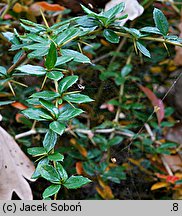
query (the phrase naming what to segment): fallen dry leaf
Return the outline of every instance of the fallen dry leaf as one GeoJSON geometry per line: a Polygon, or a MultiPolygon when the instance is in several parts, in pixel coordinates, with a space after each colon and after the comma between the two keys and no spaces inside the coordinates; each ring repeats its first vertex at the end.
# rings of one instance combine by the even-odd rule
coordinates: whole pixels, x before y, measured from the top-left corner
{"type": "Polygon", "coordinates": [[[50,4],[44,1],[40,1],[42,2],[35,2],[37,3],[34,3],[42,8],[47,11],[62,11],[66,9],[64,7],[59,5],[60,4],[50,4]]]}
{"type": "Polygon", "coordinates": [[[128,20],[133,20],[138,17],[143,13],[144,9],[138,2],[137,0],[111,0],[111,1],[107,3],[105,7],[105,11],[109,10],[110,9],[116,5],[122,2],[126,3],[125,4],[125,8],[124,12],[123,12],[119,14],[118,13],[118,17],[122,16],[126,14],[128,14],[128,17],[127,18],[120,21],[120,25],[124,25],[128,20]]]}
{"type": "Polygon", "coordinates": [[[151,190],[156,190],[161,188],[168,187],[170,184],[167,182],[159,182],[155,183],[153,186],[152,184],[151,190]]]}
{"type": "Polygon", "coordinates": [[[174,155],[163,155],[163,157],[170,168],[173,172],[180,171],[182,171],[182,160],[180,156],[181,155],[176,154],[174,155]]]}
{"type": "Polygon", "coordinates": [[[155,113],[156,112],[158,122],[159,126],[164,117],[164,105],[162,100],[156,97],[156,95],[148,88],[141,85],[139,85],[139,87],[145,94],[151,102],[154,108],[155,113]]]}
{"type": "Polygon", "coordinates": [[[12,193],[15,192],[21,198],[19,199],[28,200],[32,200],[33,198],[31,189],[28,183],[25,179],[32,180],[31,177],[35,169],[33,164],[29,159],[23,152],[18,145],[10,135],[1,127],[0,128],[0,200],[10,200],[12,196],[12,193]]]}

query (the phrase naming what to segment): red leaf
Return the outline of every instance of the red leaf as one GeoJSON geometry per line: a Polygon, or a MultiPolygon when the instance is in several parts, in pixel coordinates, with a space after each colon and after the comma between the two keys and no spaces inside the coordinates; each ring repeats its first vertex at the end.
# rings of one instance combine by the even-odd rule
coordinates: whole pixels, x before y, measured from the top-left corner
{"type": "Polygon", "coordinates": [[[166,182],[174,183],[180,179],[179,177],[175,176],[168,176],[166,180],[166,182]]]}
{"type": "Polygon", "coordinates": [[[40,2],[36,2],[35,4],[40,6],[41,7],[45,10],[50,11],[63,11],[65,8],[64,7],[59,5],[60,4],[50,4],[44,1],[40,2]]]}
{"type": "Polygon", "coordinates": [[[158,124],[160,124],[164,117],[164,105],[162,100],[156,97],[156,95],[148,88],[141,85],[139,85],[139,87],[145,94],[151,102],[154,107],[154,111],[155,111],[157,116],[158,124]]]}

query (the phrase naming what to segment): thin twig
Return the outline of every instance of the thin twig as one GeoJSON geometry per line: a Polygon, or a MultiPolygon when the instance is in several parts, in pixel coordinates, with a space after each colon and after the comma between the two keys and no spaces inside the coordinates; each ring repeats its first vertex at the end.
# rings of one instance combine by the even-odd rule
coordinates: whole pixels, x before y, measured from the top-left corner
{"type": "Polygon", "coordinates": [[[7,74],[9,74],[17,67],[26,59],[27,55],[25,52],[20,59],[8,69],[7,74]]]}
{"type": "Polygon", "coordinates": [[[36,134],[38,132],[34,129],[31,129],[31,130],[21,133],[15,136],[15,139],[19,139],[24,137],[36,134]]]}

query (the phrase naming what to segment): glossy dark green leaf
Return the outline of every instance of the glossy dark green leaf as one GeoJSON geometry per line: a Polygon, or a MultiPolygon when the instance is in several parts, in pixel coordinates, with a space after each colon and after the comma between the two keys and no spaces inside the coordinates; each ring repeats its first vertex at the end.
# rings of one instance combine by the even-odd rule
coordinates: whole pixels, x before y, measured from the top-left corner
{"type": "Polygon", "coordinates": [[[154,27],[145,27],[139,30],[142,32],[149,33],[162,35],[162,34],[159,30],[158,28],[154,27]]]}
{"type": "Polygon", "coordinates": [[[44,165],[48,165],[49,161],[47,157],[45,158],[44,158],[38,162],[37,166],[32,176],[31,177],[32,179],[36,179],[40,177],[40,172],[39,171],[41,166],[44,165]]]}
{"type": "Polygon", "coordinates": [[[27,65],[20,66],[17,68],[16,69],[24,73],[31,75],[41,76],[45,74],[46,74],[46,72],[45,68],[44,68],[40,66],[36,66],[27,64],[27,65]]]}
{"type": "Polygon", "coordinates": [[[121,73],[122,78],[123,77],[126,77],[132,70],[132,65],[131,64],[127,64],[122,68],[121,73]]]}
{"type": "Polygon", "coordinates": [[[6,76],[7,75],[6,68],[5,68],[1,66],[0,67],[0,78],[2,76],[6,76]]]}
{"type": "Polygon", "coordinates": [[[143,36],[141,33],[138,29],[132,28],[122,27],[122,29],[123,29],[128,33],[132,35],[133,37],[137,39],[143,36]]]}
{"type": "Polygon", "coordinates": [[[20,44],[20,42],[18,38],[14,33],[10,32],[2,32],[3,36],[9,41],[13,44],[20,44]]]}
{"type": "Polygon", "coordinates": [[[120,3],[116,5],[107,11],[106,11],[100,14],[103,16],[109,19],[112,19],[113,18],[118,14],[122,12],[123,12],[124,8],[125,8],[125,4],[123,3],[124,2],[120,3]]]}
{"type": "Polygon", "coordinates": [[[53,184],[51,185],[45,189],[43,193],[43,197],[44,199],[48,197],[52,196],[57,193],[58,193],[61,188],[61,185],[57,185],[53,184]]]}
{"type": "Polygon", "coordinates": [[[56,65],[54,66],[58,66],[66,63],[72,60],[73,60],[74,57],[70,56],[60,56],[62,57],[58,57],[57,60],[56,65]]]}
{"type": "Polygon", "coordinates": [[[167,35],[169,29],[169,25],[167,20],[165,16],[162,11],[156,8],[155,8],[153,12],[153,16],[154,20],[156,26],[163,35],[167,35]]]}
{"type": "Polygon", "coordinates": [[[17,52],[13,58],[13,63],[14,65],[17,61],[18,63],[18,61],[24,53],[24,51],[23,50],[19,50],[21,51],[17,52]]]}
{"type": "Polygon", "coordinates": [[[63,32],[59,34],[56,40],[56,43],[59,45],[71,40],[72,39],[73,39],[77,36],[79,36],[80,30],[79,28],[71,27],[67,29],[63,32]]]}
{"type": "Polygon", "coordinates": [[[96,16],[98,15],[83,5],[81,3],[81,6],[84,12],[90,15],[94,14],[96,16]]]}
{"type": "Polygon", "coordinates": [[[57,121],[53,121],[53,122],[49,124],[49,128],[55,132],[56,133],[60,135],[62,135],[66,127],[65,124],[63,124],[57,121]]]}
{"type": "Polygon", "coordinates": [[[177,147],[177,143],[168,142],[166,143],[161,144],[158,148],[160,149],[171,148],[176,148],[177,147]]]}
{"type": "Polygon", "coordinates": [[[37,35],[38,34],[30,34],[32,33],[28,34],[27,33],[26,38],[31,40],[32,41],[40,43],[44,43],[47,42],[47,39],[37,35]]]}
{"type": "Polygon", "coordinates": [[[41,166],[39,171],[41,176],[47,180],[53,183],[60,183],[60,178],[59,174],[53,166],[49,165],[43,165],[41,166]]]}
{"type": "Polygon", "coordinates": [[[48,131],[45,136],[43,141],[43,145],[47,152],[48,152],[52,149],[53,149],[56,144],[57,140],[57,133],[53,132],[55,131],[49,130],[48,131]]]}
{"type": "Polygon", "coordinates": [[[62,184],[68,189],[76,189],[82,187],[82,186],[87,184],[91,182],[91,180],[89,180],[89,179],[82,176],[72,176],[66,180],[65,183],[62,184]]]}
{"type": "Polygon", "coordinates": [[[60,121],[64,121],[62,122],[66,121],[70,120],[70,119],[75,117],[79,115],[84,112],[82,109],[74,108],[73,107],[69,105],[67,105],[63,106],[60,110],[60,113],[58,119],[60,121]]]}
{"type": "Polygon", "coordinates": [[[38,92],[31,95],[30,97],[35,98],[39,98],[47,100],[52,100],[60,96],[60,94],[56,92],[50,91],[40,91],[42,92],[38,92]]]}
{"type": "Polygon", "coordinates": [[[28,154],[35,156],[38,156],[46,154],[46,152],[45,148],[41,147],[31,147],[33,148],[28,148],[27,150],[28,154]]]}
{"type": "Polygon", "coordinates": [[[115,167],[110,169],[106,172],[105,172],[103,176],[104,180],[109,180],[115,183],[118,183],[119,184],[121,180],[125,180],[126,178],[126,174],[124,172],[124,167],[118,166],[120,167],[115,167]]]}
{"type": "Polygon", "coordinates": [[[8,105],[13,103],[14,102],[16,101],[0,101],[0,106],[8,105]]]}
{"type": "Polygon", "coordinates": [[[145,46],[138,41],[136,43],[137,47],[142,54],[150,58],[151,58],[150,52],[149,52],[145,46]]]}
{"type": "Polygon", "coordinates": [[[58,71],[50,71],[52,72],[47,72],[47,77],[50,79],[58,81],[64,77],[62,76],[64,76],[62,72],[58,71]]]}
{"type": "Polygon", "coordinates": [[[81,63],[91,63],[90,59],[88,57],[81,53],[73,50],[67,49],[62,49],[61,52],[62,56],[66,56],[74,58],[73,59],[73,61],[81,63]]]}
{"type": "Polygon", "coordinates": [[[55,65],[57,60],[57,52],[55,44],[52,42],[50,45],[49,51],[46,57],[45,65],[48,70],[52,69],[52,67],[53,69],[55,65]]]}
{"type": "Polygon", "coordinates": [[[48,54],[48,47],[43,46],[45,47],[37,49],[36,49],[28,54],[27,57],[30,59],[35,59],[33,58],[38,59],[42,59],[42,57],[48,54]]]}
{"type": "Polygon", "coordinates": [[[66,171],[60,163],[57,163],[56,165],[58,173],[59,173],[60,177],[63,182],[67,180],[68,179],[68,175],[66,171]]]}
{"type": "Polygon", "coordinates": [[[22,111],[22,113],[27,117],[30,119],[36,120],[39,121],[52,120],[52,117],[46,110],[37,108],[29,108],[22,111]]]}
{"type": "Polygon", "coordinates": [[[92,99],[86,95],[84,95],[79,93],[77,94],[69,94],[64,96],[63,99],[63,100],[74,103],[79,103],[77,104],[91,102],[94,100],[92,99]]]}
{"type": "Polygon", "coordinates": [[[120,38],[119,37],[114,31],[109,29],[105,29],[103,32],[103,34],[107,41],[111,42],[112,43],[119,43],[120,38]]]}
{"type": "Polygon", "coordinates": [[[58,152],[54,152],[53,154],[48,155],[48,159],[52,161],[59,161],[63,162],[64,158],[64,156],[58,152]]]}
{"type": "Polygon", "coordinates": [[[41,105],[46,109],[56,118],[58,117],[59,113],[59,112],[58,108],[49,101],[43,99],[39,99],[41,105]]]}
{"type": "Polygon", "coordinates": [[[64,92],[74,84],[77,82],[78,78],[78,76],[74,75],[72,76],[68,76],[64,78],[59,82],[58,89],[59,93],[62,94],[64,92]]]}
{"type": "Polygon", "coordinates": [[[109,140],[108,144],[109,146],[113,146],[116,145],[121,144],[122,140],[123,142],[123,137],[121,136],[115,136],[115,137],[109,140]]]}

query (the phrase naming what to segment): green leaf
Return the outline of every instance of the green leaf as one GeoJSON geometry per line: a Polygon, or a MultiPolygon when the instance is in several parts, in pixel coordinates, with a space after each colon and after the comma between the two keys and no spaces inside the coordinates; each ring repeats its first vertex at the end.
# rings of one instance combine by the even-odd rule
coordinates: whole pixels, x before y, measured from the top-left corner
{"type": "Polygon", "coordinates": [[[115,137],[109,140],[108,145],[111,146],[121,144],[122,140],[123,142],[123,137],[119,136],[115,136],[115,137]]]}
{"type": "Polygon", "coordinates": [[[143,36],[138,29],[132,28],[122,27],[122,29],[123,29],[130,34],[135,38],[137,39],[143,36]]]}
{"type": "Polygon", "coordinates": [[[43,165],[41,166],[39,171],[41,176],[47,180],[53,183],[59,183],[60,185],[60,179],[59,174],[53,166],[49,165],[43,165]]]}
{"type": "Polygon", "coordinates": [[[60,112],[58,119],[58,120],[63,122],[66,121],[70,120],[70,119],[75,117],[79,115],[84,112],[82,109],[74,108],[73,107],[69,105],[66,105],[64,106],[59,110],[60,112]]]}
{"type": "Polygon", "coordinates": [[[0,101],[0,106],[8,105],[13,103],[14,102],[16,101],[0,101]]]}
{"type": "Polygon", "coordinates": [[[47,198],[53,195],[58,193],[61,188],[61,185],[57,185],[53,184],[51,185],[44,190],[43,195],[43,199],[47,198]]]}
{"type": "Polygon", "coordinates": [[[162,35],[162,34],[159,30],[158,28],[154,27],[145,27],[139,30],[142,32],[144,32],[149,33],[162,35]]]}
{"type": "Polygon", "coordinates": [[[84,5],[81,4],[81,6],[85,13],[90,14],[88,15],[92,14],[90,15],[94,14],[96,16],[98,15],[92,11],[84,6],[84,5]]]}
{"type": "Polygon", "coordinates": [[[95,101],[86,95],[82,94],[77,93],[79,94],[69,94],[64,96],[63,98],[64,100],[69,102],[81,104],[79,103],[85,103],[95,101]]]}
{"type": "Polygon", "coordinates": [[[45,68],[44,68],[40,66],[35,66],[27,64],[27,65],[20,66],[17,68],[16,69],[24,73],[31,75],[41,76],[45,74],[46,74],[46,72],[45,68]]]}
{"type": "Polygon", "coordinates": [[[120,38],[119,37],[114,31],[109,29],[105,29],[103,33],[103,34],[107,41],[108,41],[112,43],[119,43],[120,38]]]}
{"type": "Polygon", "coordinates": [[[46,74],[48,78],[54,80],[58,81],[64,77],[62,76],[64,76],[62,72],[58,71],[50,71],[52,72],[47,72],[47,74],[46,74]]]}
{"type": "Polygon", "coordinates": [[[67,180],[68,179],[68,175],[66,171],[60,163],[57,163],[56,165],[58,173],[59,173],[60,177],[63,182],[67,180]]]}
{"type": "Polygon", "coordinates": [[[40,91],[42,92],[38,92],[31,95],[30,97],[35,98],[41,98],[47,100],[52,100],[60,96],[60,94],[56,92],[50,91],[40,91]]]}
{"type": "Polygon", "coordinates": [[[122,78],[123,77],[126,77],[132,70],[132,65],[131,64],[127,64],[122,68],[121,73],[122,78]]]}
{"type": "Polygon", "coordinates": [[[35,58],[36,59],[40,59],[44,56],[48,54],[48,48],[44,46],[43,48],[36,49],[32,52],[28,54],[28,58],[31,59],[35,58]]]}
{"type": "Polygon", "coordinates": [[[6,68],[5,68],[1,66],[0,67],[0,76],[6,76],[7,74],[6,68]]]}
{"type": "Polygon", "coordinates": [[[52,120],[52,117],[46,110],[37,108],[29,108],[27,109],[22,111],[23,114],[30,119],[36,120],[39,121],[52,120]]]}
{"type": "Polygon", "coordinates": [[[53,149],[56,144],[57,140],[57,133],[53,132],[55,131],[49,130],[48,131],[45,136],[43,141],[43,145],[47,152],[48,152],[52,149],[53,149]]]}
{"type": "Polygon", "coordinates": [[[62,49],[61,52],[62,56],[66,56],[74,58],[73,59],[73,61],[81,63],[91,63],[90,59],[88,57],[81,53],[73,50],[67,49],[62,49]]]}
{"type": "Polygon", "coordinates": [[[76,189],[82,187],[82,186],[87,184],[91,182],[91,180],[89,180],[89,179],[82,176],[71,176],[71,177],[67,179],[65,183],[62,184],[68,189],[76,189]]]}
{"type": "Polygon", "coordinates": [[[42,106],[46,109],[56,118],[57,118],[59,113],[59,109],[49,101],[43,99],[39,99],[40,102],[42,106]]]}
{"type": "Polygon", "coordinates": [[[40,172],[40,167],[43,165],[48,165],[49,161],[47,157],[45,158],[44,158],[38,162],[40,163],[37,164],[37,166],[34,172],[31,177],[32,179],[36,179],[40,177],[40,173],[39,170],[40,172]]]}
{"type": "Polygon", "coordinates": [[[62,94],[64,92],[70,87],[77,82],[78,78],[78,76],[74,75],[72,76],[68,76],[64,78],[59,82],[58,89],[59,93],[62,94]]]}
{"type": "Polygon", "coordinates": [[[71,27],[67,29],[63,32],[59,34],[56,40],[56,43],[59,45],[64,43],[73,39],[77,36],[79,35],[80,31],[80,29],[79,28],[71,27]]]}
{"type": "Polygon", "coordinates": [[[113,18],[118,14],[122,12],[123,12],[124,8],[125,8],[125,4],[123,2],[119,4],[118,4],[107,11],[100,14],[103,16],[109,19],[112,19],[113,18]]]}
{"type": "Polygon", "coordinates": [[[55,65],[57,60],[57,52],[55,44],[52,42],[50,45],[49,51],[47,56],[46,57],[45,65],[48,70],[52,69],[52,67],[53,69],[55,65]]]}
{"type": "Polygon", "coordinates": [[[14,65],[17,61],[18,63],[18,61],[24,53],[24,51],[23,50],[19,50],[21,51],[17,52],[13,58],[13,63],[14,65]]]}
{"type": "Polygon", "coordinates": [[[126,178],[126,174],[124,172],[124,168],[122,167],[115,167],[113,168],[112,168],[103,174],[103,179],[105,180],[109,180],[111,181],[119,184],[121,180],[125,180],[126,178]]]}
{"type": "Polygon", "coordinates": [[[55,66],[58,66],[66,63],[72,60],[73,60],[74,57],[70,56],[62,56],[57,58],[57,62],[56,62],[55,66]]]}
{"type": "Polygon", "coordinates": [[[162,144],[157,148],[160,149],[172,148],[176,148],[177,147],[177,143],[168,142],[163,144],[162,144]]]}
{"type": "Polygon", "coordinates": [[[169,25],[167,20],[165,16],[162,11],[156,8],[155,8],[153,12],[153,16],[154,20],[156,26],[162,34],[162,35],[166,36],[164,35],[167,35],[169,29],[169,25]]]}
{"type": "Polygon", "coordinates": [[[65,128],[65,124],[63,124],[57,121],[55,121],[49,124],[49,128],[55,132],[56,133],[60,135],[62,135],[66,127],[65,128]]]}
{"type": "Polygon", "coordinates": [[[2,32],[3,36],[9,41],[13,44],[20,44],[20,42],[18,38],[14,33],[10,32],[2,32]]]}
{"type": "Polygon", "coordinates": [[[48,159],[54,161],[61,161],[61,163],[64,159],[64,156],[58,152],[54,152],[53,154],[48,155],[48,159]]]}
{"type": "Polygon", "coordinates": [[[137,47],[140,51],[141,53],[150,58],[151,58],[151,57],[150,53],[144,45],[137,41],[136,43],[137,47]]]}
{"type": "Polygon", "coordinates": [[[46,153],[46,152],[45,148],[41,147],[34,147],[32,148],[28,148],[27,150],[28,154],[35,156],[39,156],[47,154],[46,153]]]}

